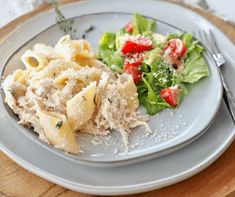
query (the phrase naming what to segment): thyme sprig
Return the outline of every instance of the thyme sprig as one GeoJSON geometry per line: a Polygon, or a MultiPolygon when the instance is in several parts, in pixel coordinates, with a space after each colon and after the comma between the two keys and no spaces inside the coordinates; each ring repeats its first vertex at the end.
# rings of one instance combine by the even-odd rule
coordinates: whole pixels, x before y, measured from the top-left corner
{"type": "Polygon", "coordinates": [[[74,22],[73,19],[66,19],[62,12],[61,11],[59,7],[59,5],[57,1],[58,0],[51,0],[50,2],[53,4],[55,13],[56,15],[56,21],[59,26],[60,30],[61,30],[65,33],[63,34],[68,34],[70,35],[72,39],[76,39],[77,36],[76,35],[77,31],[76,30],[73,26],[74,22]]]}
{"type": "MultiPolygon", "coordinates": [[[[66,19],[62,12],[61,11],[59,7],[58,0],[49,0],[50,3],[54,6],[54,10],[56,15],[56,21],[59,26],[60,30],[63,31],[64,34],[68,34],[70,35],[72,39],[77,39],[77,31],[74,27],[74,20],[72,19],[66,19]]],[[[87,27],[81,37],[84,39],[86,39],[86,35],[90,32],[94,30],[96,28],[92,25],[91,25],[87,27]]]]}

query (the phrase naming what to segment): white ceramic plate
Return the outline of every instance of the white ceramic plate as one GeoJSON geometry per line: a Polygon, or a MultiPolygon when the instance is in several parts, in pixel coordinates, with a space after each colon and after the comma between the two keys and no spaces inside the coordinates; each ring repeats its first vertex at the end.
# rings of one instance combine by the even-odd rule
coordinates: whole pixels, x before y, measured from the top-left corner
{"type": "MultiPolygon", "coordinates": [[[[184,99],[181,105],[177,109],[165,110],[154,116],[150,117],[149,124],[153,132],[152,134],[147,136],[143,128],[137,128],[129,138],[130,144],[130,149],[127,153],[122,145],[122,138],[119,132],[114,132],[107,137],[89,135],[80,133],[78,136],[78,142],[83,152],[76,156],[70,154],[66,154],[53,148],[42,142],[38,139],[34,131],[26,129],[16,124],[16,118],[11,112],[12,120],[18,127],[16,128],[21,131],[38,143],[46,147],[50,150],[62,156],[68,156],[76,161],[91,165],[110,166],[122,165],[140,161],[156,157],[176,150],[188,144],[198,137],[208,126],[214,117],[219,107],[222,96],[222,87],[219,74],[217,67],[208,52],[204,54],[209,66],[210,72],[210,76],[203,79],[197,84],[192,86],[189,94],[184,99]],[[96,145],[92,145],[94,140],[103,143],[96,145]]],[[[117,31],[127,23],[131,19],[131,14],[115,12],[106,12],[82,15],[74,18],[74,25],[78,32],[78,37],[81,37],[86,28],[93,24],[96,29],[85,36],[92,44],[96,49],[99,38],[104,31],[117,31]]],[[[46,43],[54,45],[63,34],[60,30],[57,25],[45,29],[39,26],[40,19],[35,18],[32,22],[39,28],[37,34],[32,34],[28,30],[25,38],[13,36],[9,37],[8,41],[13,43],[24,40],[23,45],[10,44],[12,51],[7,56],[11,55],[7,62],[2,75],[6,76],[22,65],[20,58],[24,51],[32,47],[36,43],[46,43]],[[31,35],[35,36],[31,39],[31,35]]],[[[171,33],[176,33],[179,29],[169,24],[160,21],[156,21],[157,28],[157,32],[164,34],[171,33]]],[[[24,31],[29,28],[26,24],[20,28],[24,31]]],[[[42,17],[48,18],[47,13],[42,17]]],[[[0,62],[3,66],[4,61],[0,62]]],[[[70,8],[75,10],[75,7],[70,8]]],[[[2,46],[4,49],[4,42],[2,46]]]]}
{"type": "MultiPolygon", "coordinates": [[[[0,126],[1,130],[0,135],[0,147],[2,151],[19,164],[30,171],[51,181],[71,189],[87,193],[106,195],[117,195],[142,192],[151,190],[166,186],[187,178],[200,171],[206,167],[222,154],[232,141],[234,137],[234,125],[224,104],[222,104],[217,114],[214,122],[204,135],[188,146],[176,152],[148,161],[132,165],[110,168],[98,168],[81,165],[74,161],[67,158],[63,158],[48,150],[44,147],[25,137],[23,133],[18,131],[9,119],[4,113],[0,113],[0,126]]],[[[224,68],[223,73],[235,94],[235,86],[232,86],[235,73],[235,57],[234,59],[235,50],[233,44],[216,28],[200,16],[188,10],[169,3],[149,0],[139,0],[137,4],[133,4],[133,1],[122,0],[118,1],[113,1],[111,5],[106,1],[99,1],[99,7],[96,2],[83,2],[65,6],[63,10],[67,16],[72,17],[78,14],[83,14],[95,12],[112,11],[137,12],[157,18],[173,24],[187,31],[193,31],[210,28],[214,31],[215,35],[218,40],[218,44],[226,57],[227,63],[224,68]]],[[[46,29],[45,24],[54,18],[52,12],[40,15],[25,23],[32,34],[37,33],[33,20],[39,20],[42,29],[46,29]]],[[[1,47],[2,58],[13,50],[7,47],[8,39],[4,43],[4,51],[1,47]]],[[[19,36],[23,37],[28,32],[20,27],[11,36],[19,36]]],[[[19,46],[24,43],[19,40],[13,44],[19,46]]],[[[0,109],[4,108],[1,101],[0,103],[0,109]]]]}

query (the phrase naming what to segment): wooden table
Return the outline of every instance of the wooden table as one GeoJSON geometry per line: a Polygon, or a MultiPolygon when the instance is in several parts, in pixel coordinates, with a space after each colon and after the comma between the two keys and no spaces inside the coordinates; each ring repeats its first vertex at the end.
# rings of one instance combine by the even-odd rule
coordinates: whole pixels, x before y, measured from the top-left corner
{"type": "MultiPolygon", "coordinates": [[[[137,195],[135,196],[146,197],[165,196],[169,197],[180,196],[180,197],[187,196],[207,196],[205,197],[214,196],[219,196],[235,197],[235,141],[222,156],[210,166],[200,173],[186,180],[168,187],[161,189],[137,195]]],[[[68,196],[85,197],[91,196],[72,191],[50,182],[30,173],[12,161],[2,153],[0,153],[0,196],[13,197],[19,196],[26,197],[42,197],[61,196],[66,197],[68,196]]],[[[235,43],[235,28],[231,26],[214,16],[201,10],[193,8],[189,8],[205,17],[218,27],[235,43]]],[[[29,18],[43,11],[50,9],[50,5],[42,5],[40,8],[17,19],[0,29],[0,40],[2,39],[17,26],[29,18]]],[[[61,3],[67,3],[72,2],[75,0],[65,0],[61,3]]]]}

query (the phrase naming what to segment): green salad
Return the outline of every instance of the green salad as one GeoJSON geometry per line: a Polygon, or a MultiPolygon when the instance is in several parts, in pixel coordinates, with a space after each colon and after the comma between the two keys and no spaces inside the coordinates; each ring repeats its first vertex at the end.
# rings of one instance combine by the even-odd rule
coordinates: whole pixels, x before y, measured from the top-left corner
{"type": "Polygon", "coordinates": [[[203,47],[199,45],[198,41],[192,39],[192,34],[186,33],[179,33],[164,35],[155,32],[156,24],[154,20],[146,18],[138,14],[134,14],[128,24],[117,32],[104,32],[99,41],[98,58],[115,72],[119,73],[126,72],[132,75],[134,81],[137,87],[139,100],[140,104],[146,107],[148,114],[153,115],[166,108],[175,108],[180,104],[183,98],[188,92],[187,85],[196,83],[202,78],[209,75],[208,65],[203,56],[203,47]]]}

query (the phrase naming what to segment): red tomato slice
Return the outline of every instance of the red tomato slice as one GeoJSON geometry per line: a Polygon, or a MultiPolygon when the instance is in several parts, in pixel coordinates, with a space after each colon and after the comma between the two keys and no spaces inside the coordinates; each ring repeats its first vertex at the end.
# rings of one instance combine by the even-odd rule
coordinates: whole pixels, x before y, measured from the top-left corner
{"type": "Polygon", "coordinates": [[[132,77],[135,83],[137,83],[141,80],[141,76],[142,72],[140,69],[140,67],[132,64],[124,64],[123,68],[125,72],[126,72],[132,75],[132,77]]]}
{"type": "Polygon", "coordinates": [[[168,45],[165,50],[165,54],[168,59],[169,59],[171,64],[173,65],[174,64],[178,64],[181,57],[182,58],[186,52],[187,49],[186,48],[185,43],[181,40],[177,38],[173,38],[175,39],[172,39],[168,41],[168,45]]]}
{"type": "Polygon", "coordinates": [[[131,20],[127,25],[126,24],[124,28],[126,31],[127,32],[131,34],[133,33],[133,24],[131,20]]]}
{"type": "Polygon", "coordinates": [[[163,100],[173,107],[177,106],[177,105],[179,101],[179,96],[180,96],[178,87],[176,84],[175,86],[162,89],[160,92],[160,95],[163,100]]]}
{"type": "Polygon", "coordinates": [[[121,51],[123,54],[132,53],[139,53],[153,49],[152,48],[152,46],[151,41],[150,41],[146,38],[140,36],[137,40],[135,43],[135,41],[127,40],[123,45],[121,49],[121,51]]]}
{"type": "Polygon", "coordinates": [[[184,55],[186,51],[186,47],[184,42],[181,40],[177,38],[176,38],[169,40],[167,49],[168,48],[169,48],[172,54],[170,55],[174,55],[174,53],[177,57],[181,58],[184,55]]]}

